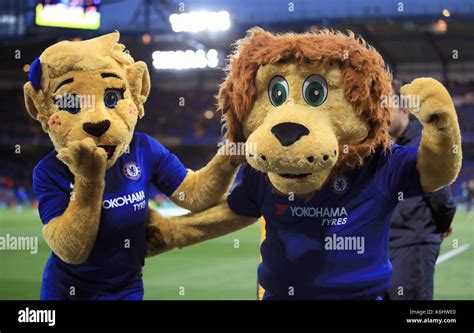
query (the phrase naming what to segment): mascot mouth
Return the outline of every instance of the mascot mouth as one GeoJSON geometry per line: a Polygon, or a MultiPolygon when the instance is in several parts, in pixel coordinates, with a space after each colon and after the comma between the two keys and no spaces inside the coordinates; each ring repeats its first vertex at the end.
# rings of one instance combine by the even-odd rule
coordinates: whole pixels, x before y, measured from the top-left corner
{"type": "Polygon", "coordinates": [[[313,174],[312,173],[296,174],[291,174],[287,173],[285,174],[278,174],[280,177],[288,179],[293,179],[304,178],[309,176],[313,174]]]}
{"type": "Polygon", "coordinates": [[[110,160],[115,152],[116,148],[116,146],[110,145],[100,145],[98,146],[106,151],[108,160],[110,160]]]}

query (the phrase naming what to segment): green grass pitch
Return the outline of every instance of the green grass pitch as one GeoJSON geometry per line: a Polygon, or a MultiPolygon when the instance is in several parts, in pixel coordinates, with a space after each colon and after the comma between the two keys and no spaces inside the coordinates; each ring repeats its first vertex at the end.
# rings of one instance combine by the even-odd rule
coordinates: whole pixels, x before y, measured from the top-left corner
{"type": "MultiPolygon", "coordinates": [[[[167,253],[147,260],[144,270],[145,299],[174,300],[192,300],[197,299],[220,300],[252,300],[256,298],[256,272],[259,255],[259,225],[255,225],[227,236],[188,248],[167,253]]],[[[0,209],[0,237],[8,234],[18,236],[38,236],[38,253],[34,255],[27,251],[0,251],[0,299],[34,300],[39,298],[43,268],[50,252],[41,234],[41,223],[35,210],[28,209],[20,212],[10,209],[0,209]]],[[[455,234],[443,243],[441,254],[451,251],[454,245],[473,244],[468,250],[444,262],[437,266],[435,280],[435,299],[474,299],[474,221],[467,222],[466,212],[459,210],[454,220],[455,234]]]]}

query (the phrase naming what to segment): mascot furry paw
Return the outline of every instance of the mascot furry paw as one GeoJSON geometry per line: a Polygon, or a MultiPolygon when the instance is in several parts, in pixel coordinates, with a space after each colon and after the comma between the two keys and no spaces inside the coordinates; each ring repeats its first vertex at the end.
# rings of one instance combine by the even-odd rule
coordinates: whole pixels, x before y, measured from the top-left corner
{"type": "Polygon", "coordinates": [[[391,108],[382,101],[391,95],[391,76],[385,69],[384,61],[374,49],[353,35],[324,30],[316,33],[274,35],[257,28],[237,44],[237,48],[230,60],[228,75],[220,90],[219,104],[224,114],[228,138],[247,143],[247,162],[242,181],[224,202],[205,211],[173,219],[172,229],[179,235],[188,234],[195,242],[209,234],[203,230],[231,231],[246,226],[262,216],[266,219],[266,236],[261,246],[262,261],[258,270],[259,281],[265,290],[264,299],[376,299],[391,283],[391,267],[388,256],[388,235],[391,212],[399,201],[411,196],[433,191],[454,182],[461,165],[461,138],[455,109],[447,90],[436,80],[427,78],[417,79],[402,89],[403,94],[421,102],[413,111],[423,126],[422,142],[419,149],[392,145],[388,135],[391,108]]]}
{"type": "MultiPolygon", "coordinates": [[[[45,239],[53,252],[46,265],[41,292],[41,299],[140,299],[144,296],[141,272],[147,252],[146,227],[161,216],[147,208],[149,187],[152,183],[178,205],[193,211],[203,209],[219,202],[234,177],[237,165],[227,156],[218,154],[207,166],[196,172],[186,170],[179,160],[154,139],[142,133],[134,132],[136,121],[144,115],[144,105],[150,89],[149,75],[145,62],[135,62],[125,51],[117,32],[81,42],[60,42],[50,47],[32,64],[28,82],[24,87],[25,102],[29,114],[40,122],[44,131],[49,134],[55,149],[36,166],[33,177],[45,239]]],[[[154,254],[162,252],[167,248],[152,248],[154,254]]]]}

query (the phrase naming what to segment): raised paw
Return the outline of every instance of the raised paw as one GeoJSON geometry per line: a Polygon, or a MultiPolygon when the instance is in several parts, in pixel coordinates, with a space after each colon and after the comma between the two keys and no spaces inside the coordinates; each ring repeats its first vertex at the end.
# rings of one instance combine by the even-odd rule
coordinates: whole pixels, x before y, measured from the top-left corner
{"type": "Polygon", "coordinates": [[[422,124],[435,123],[442,127],[451,115],[455,114],[455,109],[450,94],[440,82],[432,78],[419,78],[414,80],[409,84],[404,85],[400,90],[400,92],[405,100],[409,101],[412,114],[418,118],[422,124]]]}
{"type": "Polygon", "coordinates": [[[107,162],[107,154],[104,149],[97,147],[93,139],[87,137],[86,139],[70,142],[67,147],[59,150],[57,157],[68,166],[71,172],[77,177],[87,180],[96,180],[103,179],[105,174],[107,162]]]}

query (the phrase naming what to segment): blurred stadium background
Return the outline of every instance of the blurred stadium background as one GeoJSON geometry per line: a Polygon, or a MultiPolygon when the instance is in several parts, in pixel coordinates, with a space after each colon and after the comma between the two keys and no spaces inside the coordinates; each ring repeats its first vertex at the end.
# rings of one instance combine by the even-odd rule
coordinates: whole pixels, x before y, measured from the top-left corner
{"type": "MultiPolygon", "coordinates": [[[[248,28],[257,25],[275,32],[292,31],[300,32],[327,27],[343,30],[351,30],[361,35],[381,53],[397,78],[407,82],[419,76],[432,76],[443,82],[454,98],[462,128],[464,159],[462,171],[452,190],[459,205],[454,224],[455,233],[443,243],[442,254],[450,253],[457,245],[465,250],[438,264],[435,281],[435,299],[474,299],[474,216],[467,213],[467,184],[474,176],[474,31],[474,2],[467,0],[378,0],[291,1],[273,0],[222,0],[218,1],[128,0],[1,0],[0,8],[0,235],[39,236],[39,254],[33,255],[26,251],[0,251],[0,299],[38,299],[43,267],[50,252],[41,235],[41,223],[36,212],[36,202],[32,191],[31,176],[34,165],[53,148],[48,138],[34,120],[30,119],[24,108],[22,86],[26,82],[29,65],[47,46],[64,39],[75,40],[85,39],[116,30],[120,31],[124,43],[135,59],[147,61],[152,79],[152,92],[145,106],[146,116],[139,123],[137,129],[155,137],[174,153],[190,168],[200,168],[215,154],[222,132],[219,115],[215,114],[214,96],[222,79],[226,56],[235,40],[243,37],[248,28]]],[[[171,252],[148,261],[145,267],[145,298],[150,299],[255,299],[256,272],[259,236],[258,225],[237,233],[183,250],[171,252]]],[[[166,214],[178,214],[182,212],[155,190],[153,204],[166,214]]]]}

